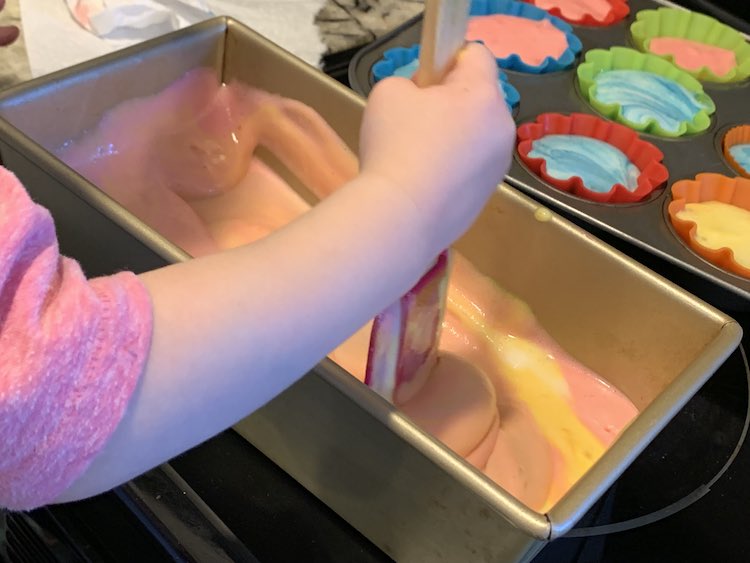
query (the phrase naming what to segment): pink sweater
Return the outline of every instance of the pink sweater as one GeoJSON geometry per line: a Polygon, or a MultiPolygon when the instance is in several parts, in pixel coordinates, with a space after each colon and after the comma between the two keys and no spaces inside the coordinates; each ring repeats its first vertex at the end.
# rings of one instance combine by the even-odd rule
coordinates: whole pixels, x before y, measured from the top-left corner
{"type": "Polygon", "coordinates": [[[0,166],[0,506],[15,510],[27,510],[54,500],[83,473],[114,431],[122,417],[145,364],[152,332],[152,308],[147,291],[135,275],[127,273],[87,281],[77,262],[60,256],[51,216],[45,209],[33,203],[20,183],[12,173],[0,166]]]}

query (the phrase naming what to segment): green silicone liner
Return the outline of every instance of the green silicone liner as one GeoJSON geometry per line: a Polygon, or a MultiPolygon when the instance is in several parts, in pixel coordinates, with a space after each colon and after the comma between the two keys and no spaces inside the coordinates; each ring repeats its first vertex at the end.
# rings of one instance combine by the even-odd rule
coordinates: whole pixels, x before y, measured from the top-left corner
{"type": "MultiPolygon", "coordinates": [[[[637,13],[636,20],[629,29],[634,43],[641,51],[649,52],[650,39],[658,37],[670,37],[686,39],[734,51],[737,62],[736,67],[723,76],[718,76],[706,67],[694,70],[677,67],[699,80],[722,83],[729,83],[742,81],[750,77],[750,45],[741,33],[711,17],[700,13],[671,8],[660,8],[656,10],[644,10],[637,13]]],[[[674,58],[670,55],[652,55],[667,59],[674,64],[674,58]]]]}
{"type": "Polygon", "coordinates": [[[660,136],[673,138],[705,131],[711,124],[710,115],[715,112],[715,103],[705,94],[701,83],[663,58],[655,55],[641,53],[633,49],[621,47],[614,47],[608,50],[594,49],[587,52],[583,63],[578,66],[577,71],[578,82],[582,95],[595,109],[605,116],[628,126],[635,130],[660,136]],[[644,124],[633,122],[623,117],[620,104],[605,104],[596,100],[594,79],[599,73],[610,70],[639,70],[653,73],[672,80],[690,91],[698,94],[698,100],[709,106],[708,110],[700,110],[691,121],[682,122],[676,132],[664,130],[656,120],[649,120],[644,124]]]}

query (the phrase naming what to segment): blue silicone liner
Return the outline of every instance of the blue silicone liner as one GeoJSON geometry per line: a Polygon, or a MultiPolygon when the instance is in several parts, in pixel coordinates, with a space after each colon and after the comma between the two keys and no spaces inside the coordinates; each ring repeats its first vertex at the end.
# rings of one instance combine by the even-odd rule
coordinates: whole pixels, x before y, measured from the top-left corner
{"type": "Polygon", "coordinates": [[[385,78],[393,75],[398,68],[405,66],[419,58],[420,50],[419,44],[415,44],[410,47],[395,47],[387,50],[383,53],[383,57],[373,65],[372,70],[373,77],[376,82],[385,78]]]}
{"type": "MultiPolygon", "coordinates": [[[[397,69],[419,59],[420,48],[418,44],[409,47],[396,47],[386,50],[383,54],[383,58],[373,65],[372,70],[373,77],[376,82],[393,75],[397,69]]],[[[519,105],[520,101],[520,95],[517,89],[510,84],[506,75],[502,70],[498,69],[498,77],[505,99],[506,103],[511,111],[519,105]]]]}
{"type": "Polygon", "coordinates": [[[483,16],[500,14],[525,18],[537,21],[547,19],[557,28],[565,33],[568,47],[557,60],[548,56],[539,66],[532,66],[523,62],[518,55],[512,53],[509,57],[496,59],[501,68],[527,73],[538,74],[553,72],[567,69],[573,67],[577,55],[582,51],[582,42],[573,32],[573,28],[564,21],[533,5],[515,0],[472,0],[470,14],[472,16],[483,16]]]}

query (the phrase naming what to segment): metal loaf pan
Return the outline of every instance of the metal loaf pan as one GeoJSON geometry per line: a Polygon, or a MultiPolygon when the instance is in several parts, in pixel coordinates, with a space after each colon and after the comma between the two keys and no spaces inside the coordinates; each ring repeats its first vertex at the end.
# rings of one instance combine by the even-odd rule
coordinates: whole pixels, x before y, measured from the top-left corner
{"type": "MultiPolygon", "coordinates": [[[[717,368],[739,342],[742,330],[734,321],[507,186],[500,186],[476,224],[456,246],[479,268],[532,305],[543,325],[568,351],[623,390],[643,412],[585,477],[546,515],[528,509],[413,424],[381,398],[328,359],[269,404],[236,426],[240,433],[397,561],[509,561],[530,559],[546,542],[567,532],[717,368]]],[[[231,19],[219,18],[24,84],[0,95],[0,157],[26,184],[35,199],[52,209],[59,231],[62,251],[80,260],[89,274],[106,274],[126,267],[139,272],[188,258],[183,251],[151,230],[48,152],[97,122],[106,110],[127,99],[156,93],[193,67],[209,64],[225,80],[237,78],[261,88],[299,99],[317,109],[355,149],[363,99],[231,19]]]]}
{"type": "MultiPolygon", "coordinates": [[[[550,204],[596,233],[606,233],[676,265],[689,275],[681,277],[690,290],[724,309],[750,310],[750,280],[730,273],[704,260],[684,244],[671,225],[666,210],[671,200],[670,186],[678,180],[694,178],[697,173],[712,172],[732,177],[738,176],[722,155],[721,142],[726,131],[733,126],[750,122],[750,79],[737,84],[723,85],[702,82],[705,92],[716,102],[717,110],[712,117],[712,124],[706,132],[675,139],[667,139],[648,134],[640,134],[641,138],[658,147],[664,154],[663,162],[669,172],[669,183],[639,203],[615,205],[596,203],[571,195],[550,185],[530,171],[516,155],[506,179],[508,183],[546,204],[550,204]]],[[[574,66],[568,70],[543,74],[529,74],[506,70],[509,81],[521,94],[520,104],[513,115],[517,124],[533,122],[539,114],[550,112],[567,114],[575,112],[597,114],[580,93],[576,81],[576,69],[587,51],[596,48],[607,49],[613,46],[624,46],[636,49],[631,40],[629,29],[639,11],[667,6],[680,7],[673,3],[662,0],[629,0],[630,14],[622,21],[609,27],[592,27],[573,25],[573,31],[583,43],[583,49],[574,66]]],[[[350,63],[349,80],[353,89],[366,97],[373,86],[372,68],[388,49],[399,46],[407,47],[420,42],[422,20],[420,15],[360,50],[350,63]]]]}

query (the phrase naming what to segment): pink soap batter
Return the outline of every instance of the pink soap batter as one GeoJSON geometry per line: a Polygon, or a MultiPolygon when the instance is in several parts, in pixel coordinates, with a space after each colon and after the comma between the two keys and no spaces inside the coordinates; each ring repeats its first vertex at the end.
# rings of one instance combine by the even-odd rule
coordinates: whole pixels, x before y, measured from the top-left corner
{"type": "Polygon", "coordinates": [[[612,7],[608,0],[537,0],[533,3],[538,7],[547,10],[549,10],[557,8],[565,18],[576,21],[581,20],[587,15],[598,21],[604,21],[612,10],[612,7]]]}
{"type": "MultiPolygon", "coordinates": [[[[253,152],[262,145],[320,199],[357,174],[357,159],[319,115],[302,104],[238,84],[220,85],[211,70],[195,70],[156,96],[126,102],[109,112],[96,128],[59,150],[61,158],[163,235],[197,256],[255,241],[306,212],[310,206],[253,152]]],[[[539,326],[529,309],[455,253],[448,304],[436,367],[416,394],[398,406],[415,421],[527,505],[538,510],[547,510],[579,479],[638,412],[624,396],[568,356],[539,326]]],[[[359,379],[364,380],[371,323],[330,354],[331,358],[359,379]]]]}
{"type": "MultiPolygon", "coordinates": [[[[500,288],[490,279],[478,273],[469,262],[456,254],[449,291],[448,306],[440,348],[463,358],[486,374],[495,389],[499,428],[489,427],[485,440],[495,445],[476,448],[490,450],[486,462],[479,455],[470,461],[530,507],[542,510],[550,508],[583,474],[614,440],[619,433],[637,414],[635,407],[620,393],[565,353],[546,333],[525,304],[500,288]],[[573,413],[592,435],[588,442],[598,441],[600,448],[592,452],[578,469],[566,467],[559,450],[568,435],[574,440],[581,439],[576,429],[568,426],[560,412],[552,410],[555,404],[539,402],[545,393],[565,395],[573,413]],[[510,342],[527,340],[537,346],[544,355],[553,357],[562,377],[552,378],[533,389],[534,396],[520,397],[516,379],[529,377],[520,365],[529,358],[518,357],[510,342]],[[485,332],[477,330],[478,325],[491,326],[508,340],[498,354],[498,341],[490,343],[485,332]],[[551,424],[563,432],[554,441],[544,436],[551,424]],[[471,311],[478,323],[471,324],[456,311],[462,309],[471,311]],[[497,358],[504,355],[507,361],[498,363],[497,358]],[[538,414],[549,415],[545,420],[538,414]]],[[[582,440],[580,447],[587,448],[582,440]]]]}
{"type": "Polygon", "coordinates": [[[303,104],[236,83],[220,85],[211,69],[199,69],[189,73],[158,95],[125,102],[106,114],[95,129],[62,147],[57,154],[64,161],[165,237],[179,245],[193,256],[200,256],[259,238],[277,226],[277,217],[293,217],[307,210],[307,204],[275,173],[253,155],[257,147],[267,148],[304,184],[316,193],[326,195],[357,173],[358,159],[319,115],[303,104]]]}
{"type": "Polygon", "coordinates": [[[496,58],[501,59],[515,54],[525,63],[531,66],[540,66],[548,56],[554,59],[559,59],[568,47],[567,39],[564,32],[555,27],[547,18],[537,21],[526,18],[501,14],[483,16],[477,16],[470,18],[466,36],[466,40],[475,41],[481,40],[492,52],[496,58]]]}
{"type": "Polygon", "coordinates": [[[650,40],[648,50],[655,54],[662,55],[671,55],[677,65],[688,70],[696,71],[705,67],[709,69],[717,76],[723,76],[736,67],[737,63],[735,53],[731,50],[683,38],[669,37],[657,37],[650,40]]]}

